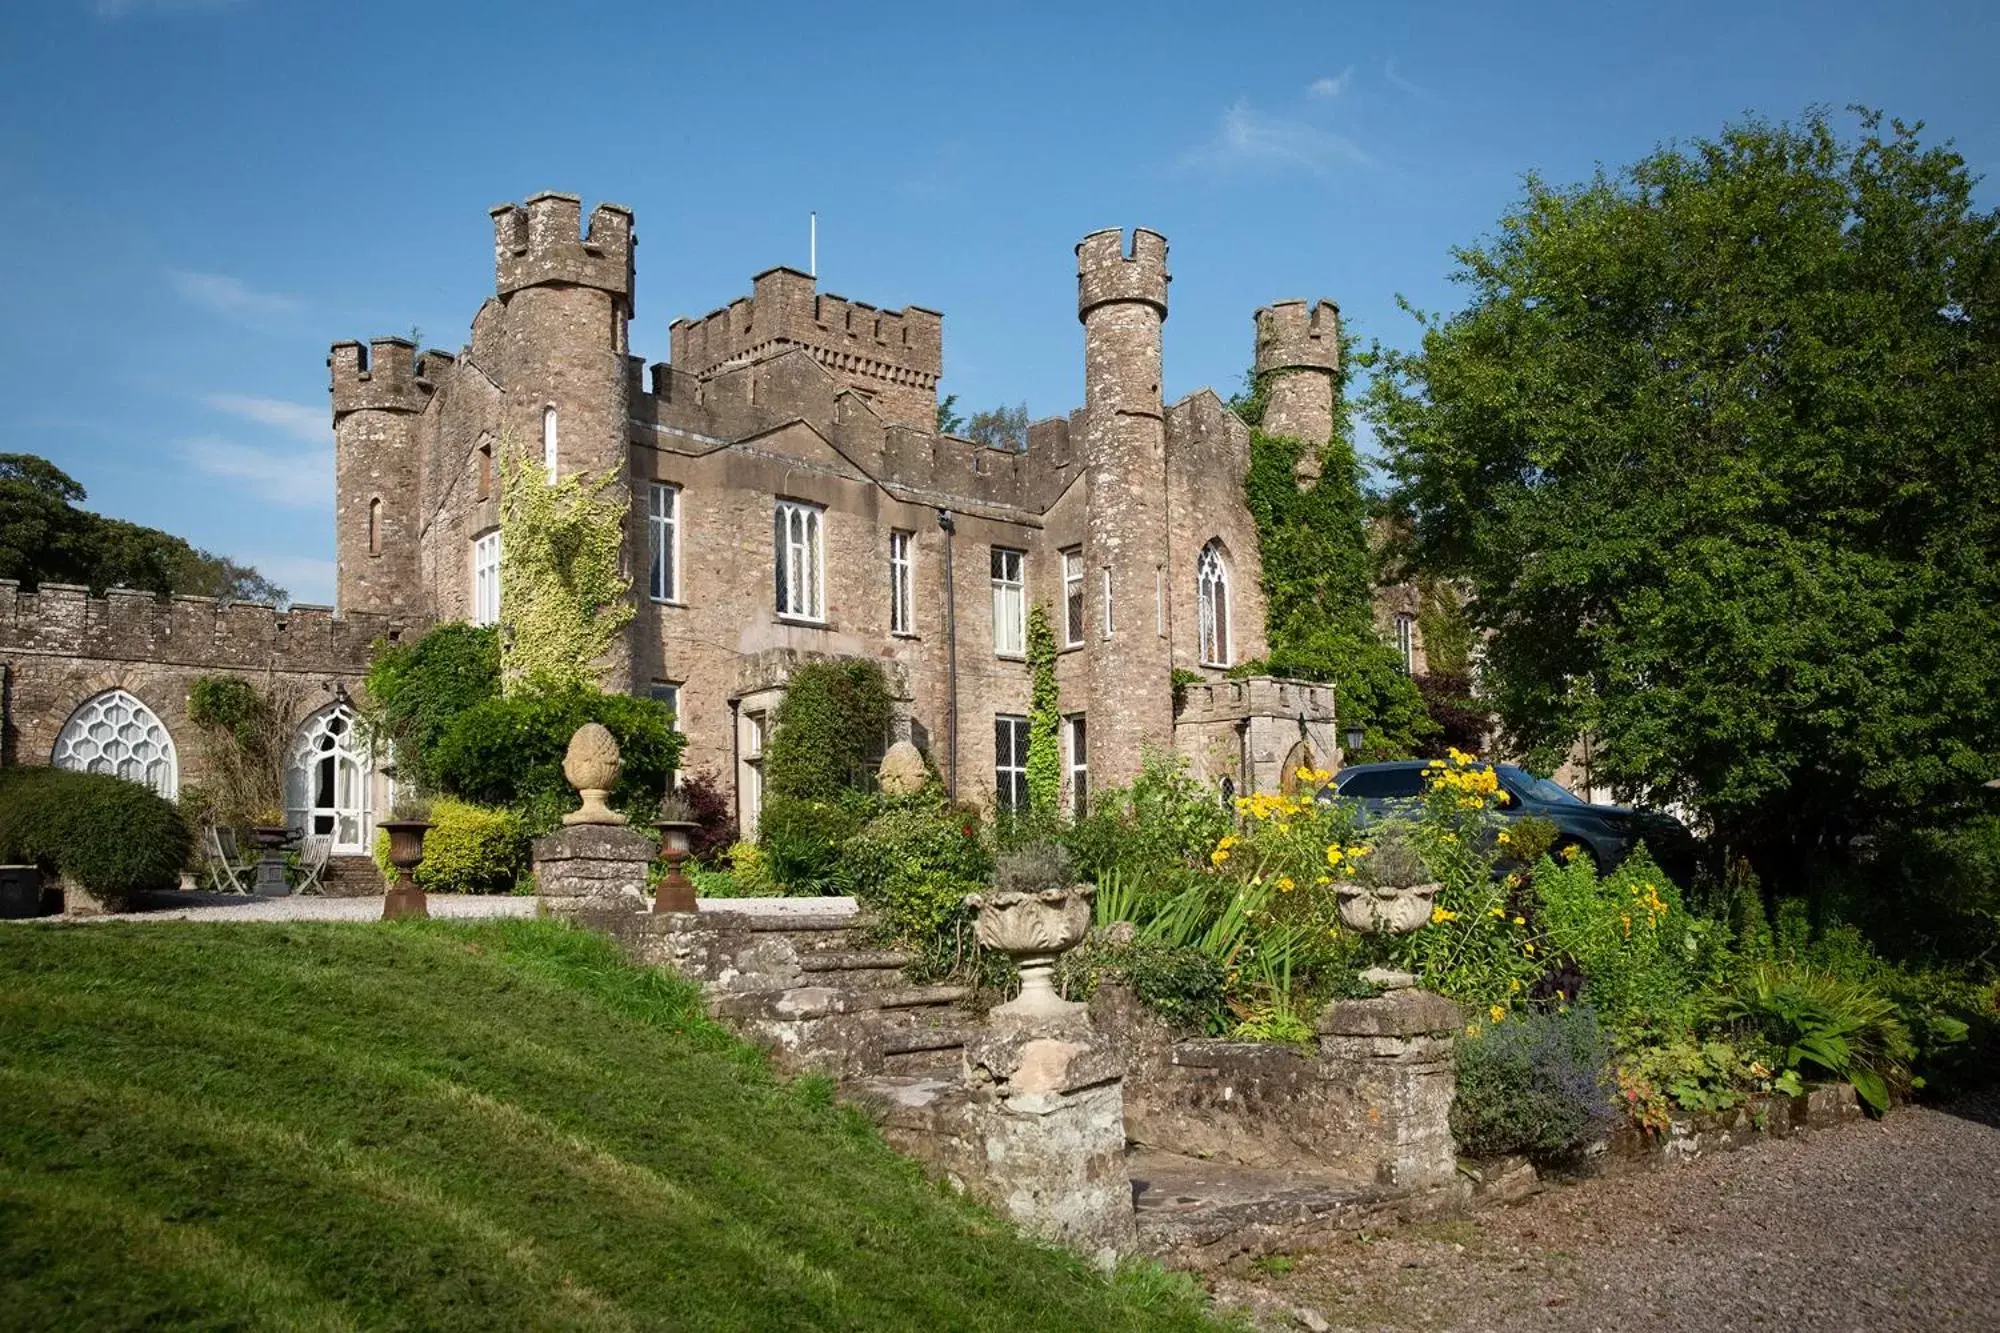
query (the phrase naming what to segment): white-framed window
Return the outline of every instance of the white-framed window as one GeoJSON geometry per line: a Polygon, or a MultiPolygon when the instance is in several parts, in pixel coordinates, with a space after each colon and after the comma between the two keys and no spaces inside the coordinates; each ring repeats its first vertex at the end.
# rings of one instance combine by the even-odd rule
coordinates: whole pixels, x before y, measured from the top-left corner
{"type": "Polygon", "coordinates": [[[1066,647],[1077,647],[1083,645],[1085,632],[1083,555],[1079,548],[1062,551],[1062,561],[1064,596],[1064,642],[1066,647]]]}
{"type": "Polygon", "coordinates": [[[914,599],[914,533],[899,530],[890,532],[889,549],[891,606],[890,611],[890,631],[894,634],[915,634],[914,599]]]}
{"type": "Polygon", "coordinates": [[[336,703],[320,710],[307,719],[295,737],[285,773],[285,813],[288,826],[310,835],[331,836],[335,854],[366,854],[373,833],[370,782],[373,765],[370,749],[358,734],[358,718],[351,708],[336,703]]]}
{"type": "Polygon", "coordinates": [[[993,601],[993,629],[995,652],[1001,656],[1019,657],[1025,654],[1026,607],[1024,574],[1025,552],[998,546],[991,548],[991,577],[993,601]]]}
{"type": "Polygon", "coordinates": [[[680,684],[672,682],[656,681],[649,686],[649,697],[666,705],[673,714],[672,726],[675,731],[682,731],[680,716],[680,684]]]}
{"type": "Polygon", "coordinates": [[[553,485],[557,482],[559,469],[558,434],[558,416],[556,406],[548,405],[543,408],[542,421],[542,442],[543,458],[548,482],[553,485]]]}
{"type": "Polygon", "coordinates": [[[498,623],[500,611],[501,532],[494,530],[475,538],[473,545],[473,591],[472,620],[475,625],[485,626],[498,623]]]}
{"type": "Polygon", "coordinates": [[[1112,637],[1115,631],[1115,620],[1112,591],[1112,573],[1109,565],[1101,569],[1102,597],[1102,633],[1104,638],[1108,639],[1112,637]]]}
{"type": "Polygon", "coordinates": [[[52,750],[50,764],[56,768],[109,774],[149,786],[162,797],[176,799],[178,792],[177,748],[163,723],[145,703],[122,688],[110,689],[87,699],[65,723],[52,750]]]}
{"type": "Polygon", "coordinates": [[[815,621],[825,619],[824,576],[824,532],[823,509],[803,502],[780,500],[774,508],[775,606],[779,616],[815,621]]]}
{"type": "Polygon", "coordinates": [[[654,482],[649,487],[648,525],[650,553],[649,588],[651,599],[657,602],[678,602],[681,598],[680,575],[681,563],[679,499],[680,487],[668,483],[654,482]]]}
{"type": "Polygon", "coordinates": [[[1407,613],[1398,613],[1395,617],[1395,637],[1396,647],[1406,674],[1414,674],[1415,658],[1415,617],[1407,613]]]}
{"type": "Polygon", "coordinates": [[[1198,627],[1200,659],[1204,665],[1223,667],[1230,665],[1230,615],[1227,568],[1218,542],[1210,541],[1202,550],[1198,559],[1198,627]]]}
{"type": "Polygon", "coordinates": [[[1027,765],[1029,741],[1029,720],[1026,716],[1002,715],[995,716],[995,795],[998,808],[1009,811],[1024,811],[1028,808],[1027,765]]]}
{"type": "Polygon", "coordinates": [[[1081,820],[1087,814],[1089,784],[1088,777],[1088,753],[1086,720],[1084,714],[1076,714],[1067,719],[1069,792],[1072,818],[1081,820]]]}

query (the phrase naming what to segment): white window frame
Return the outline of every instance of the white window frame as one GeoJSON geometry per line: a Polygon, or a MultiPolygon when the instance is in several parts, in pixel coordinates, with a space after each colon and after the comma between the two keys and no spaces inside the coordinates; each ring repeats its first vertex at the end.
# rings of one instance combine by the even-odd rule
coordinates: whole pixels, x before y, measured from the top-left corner
{"type": "Polygon", "coordinates": [[[1028,747],[1030,742],[1029,719],[1022,715],[995,714],[995,801],[997,809],[1010,812],[1025,812],[1028,807],[1027,773],[1028,747]],[[1007,743],[1003,750],[1002,739],[1004,733],[1007,743]]]}
{"type": "Polygon", "coordinates": [[[680,705],[681,683],[655,680],[649,687],[649,697],[656,701],[665,703],[673,713],[672,729],[677,732],[685,732],[681,724],[680,705]]]}
{"type": "Polygon", "coordinates": [[[680,486],[671,483],[653,482],[649,487],[648,510],[649,554],[649,594],[655,603],[672,604],[681,602],[681,559],[680,486]]]}
{"type": "Polygon", "coordinates": [[[1026,651],[1026,618],[1025,551],[994,545],[990,550],[990,572],[993,601],[993,633],[995,654],[1000,657],[1023,658],[1026,651]]]}
{"type": "Polygon", "coordinates": [[[774,507],[774,603],[777,615],[785,619],[822,624],[825,620],[824,551],[825,508],[804,501],[778,500],[774,507]]]}
{"type": "Polygon", "coordinates": [[[892,634],[911,636],[915,635],[914,598],[914,532],[892,529],[889,540],[890,588],[891,597],[890,630],[892,634]]]}
{"type": "Polygon", "coordinates": [[[1088,778],[1088,735],[1085,714],[1078,713],[1066,718],[1065,735],[1067,747],[1069,794],[1071,818],[1081,820],[1087,813],[1089,785],[1088,778]]]}
{"type": "Polygon", "coordinates": [[[1064,608],[1064,646],[1071,648],[1082,647],[1085,637],[1084,571],[1081,548],[1072,548],[1061,552],[1063,576],[1064,608]]]}
{"type": "Polygon", "coordinates": [[[1405,673],[1414,676],[1415,656],[1415,617],[1408,613],[1397,613],[1394,618],[1397,651],[1400,655],[1405,673]]]}
{"type": "Polygon", "coordinates": [[[473,578],[472,623],[478,626],[493,625],[499,623],[501,595],[501,532],[495,529],[475,537],[472,547],[473,578]]]}
{"type": "Polygon", "coordinates": [[[555,485],[559,476],[559,437],[557,408],[552,404],[546,404],[542,413],[542,443],[543,459],[549,484],[555,485]]]}
{"type": "Polygon", "coordinates": [[[50,765],[60,769],[106,773],[151,787],[157,794],[170,800],[178,798],[178,760],[176,744],[161,718],[145,702],[121,687],[96,693],[79,705],[65,722],[50,753],[50,765]]]}
{"type": "Polygon", "coordinates": [[[1231,665],[1231,602],[1227,564],[1219,542],[1211,541],[1201,549],[1197,567],[1197,604],[1198,654],[1203,666],[1225,668],[1231,665]]]}

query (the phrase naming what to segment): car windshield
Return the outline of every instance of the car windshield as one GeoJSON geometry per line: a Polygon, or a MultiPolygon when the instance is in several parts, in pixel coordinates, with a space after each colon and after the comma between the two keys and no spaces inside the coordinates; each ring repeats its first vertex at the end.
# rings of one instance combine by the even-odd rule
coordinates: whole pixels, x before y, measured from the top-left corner
{"type": "Polygon", "coordinates": [[[1513,765],[1499,765],[1496,769],[1509,785],[1525,796],[1547,804],[1571,804],[1582,805],[1587,803],[1551,779],[1539,777],[1513,765]]]}

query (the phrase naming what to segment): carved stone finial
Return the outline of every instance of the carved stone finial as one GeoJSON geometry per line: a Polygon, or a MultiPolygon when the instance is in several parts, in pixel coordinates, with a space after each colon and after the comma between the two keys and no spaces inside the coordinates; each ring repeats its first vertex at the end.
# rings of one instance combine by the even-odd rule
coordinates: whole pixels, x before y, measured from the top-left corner
{"type": "Polygon", "coordinates": [[[623,825],[628,822],[625,816],[607,808],[604,800],[622,772],[622,762],[617,742],[608,729],[596,722],[589,722],[578,728],[571,738],[563,764],[564,777],[577,790],[581,800],[580,808],[564,817],[564,825],[623,825]]]}
{"type": "Polygon", "coordinates": [[[930,778],[921,753],[910,741],[902,740],[890,745],[878,769],[878,781],[881,792],[889,796],[903,796],[916,794],[930,778]]]}

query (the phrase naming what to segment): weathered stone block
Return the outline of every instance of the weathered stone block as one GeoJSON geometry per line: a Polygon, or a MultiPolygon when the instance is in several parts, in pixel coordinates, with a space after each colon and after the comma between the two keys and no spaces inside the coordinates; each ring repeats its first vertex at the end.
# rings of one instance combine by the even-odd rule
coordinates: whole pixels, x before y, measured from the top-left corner
{"type": "Polygon", "coordinates": [[[643,911],[650,905],[645,893],[647,868],[654,854],[653,840],[634,828],[581,823],[567,827],[534,841],[532,855],[538,895],[554,910],[568,913],[629,903],[633,911],[643,911]]]}

